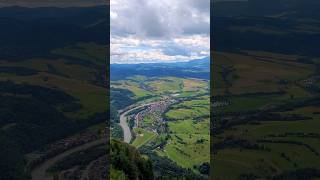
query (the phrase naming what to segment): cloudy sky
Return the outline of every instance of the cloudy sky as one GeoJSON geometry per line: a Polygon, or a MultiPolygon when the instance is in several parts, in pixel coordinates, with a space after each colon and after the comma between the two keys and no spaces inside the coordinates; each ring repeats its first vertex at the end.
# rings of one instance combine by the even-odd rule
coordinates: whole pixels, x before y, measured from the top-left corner
{"type": "Polygon", "coordinates": [[[111,30],[111,64],[151,63],[166,62],[178,62],[201,59],[209,56],[210,46],[210,0],[110,0],[111,30]]]}

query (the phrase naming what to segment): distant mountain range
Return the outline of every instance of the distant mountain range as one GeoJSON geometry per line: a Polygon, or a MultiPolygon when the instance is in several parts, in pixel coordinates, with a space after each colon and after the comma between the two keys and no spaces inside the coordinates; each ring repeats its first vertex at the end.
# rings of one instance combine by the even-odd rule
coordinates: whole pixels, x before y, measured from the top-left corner
{"type": "Polygon", "coordinates": [[[315,0],[250,0],[246,1],[227,1],[215,2],[212,12],[214,19],[214,23],[211,23],[211,31],[213,31],[215,51],[224,51],[243,52],[243,50],[264,51],[270,51],[285,54],[293,54],[311,57],[320,55],[318,48],[317,49],[320,39],[320,33],[318,28],[320,25],[320,0],[315,0]]]}
{"type": "Polygon", "coordinates": [[[156,63],[134,64],[110,64],[110,76],[111,80],[117,80],[126,78],[131,76],[138,75],[148,76],[148,77],[152,76],[159,77],[163,76],[186,77],[197,78],[210,79],[210,58],[208,57],[206,58],[197,60],[193,60],[188,62],[164,63],[156,63]]]}
{"type": "Polygon", "coordinates": [[[212,8],[214,16],[222,16],[227,17],[236,16],[256,16],[260,17],[267,16],[272,16],[284,18],[295,19],[320,19],[320,10],[319,12],[320,1],[318,0],[258,0],[215,0],[214,3],[214,7],[212,8]]]}

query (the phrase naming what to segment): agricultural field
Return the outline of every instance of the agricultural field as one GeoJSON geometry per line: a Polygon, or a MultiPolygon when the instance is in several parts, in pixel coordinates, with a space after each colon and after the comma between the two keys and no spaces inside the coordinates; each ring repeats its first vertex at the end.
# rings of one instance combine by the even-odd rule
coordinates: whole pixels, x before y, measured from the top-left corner
{"type": "Polygon", "coordinates": [[[162,151],[165,154],[171,159],[176,162],[183,167],[193,169],[195,169],[194,166],[197,166],[204,162],[208,162],[210,157],[209,155],[210,150],[209,146],[210,144],[209,125],[210,127],[209,114],[209,101],[208,96],[202,96],[191,100],[183,101],[177,104],[173,105],[169,111],[165,115],[166,118],[169,119],[168,126],[169,135],[170,137],[168,143],[162,151]],[[185,161],[186,158],[191,159],[191,161],[185,161]]]}
{"type": "Polygon", "coordinates": [[[137,75],[129,78],[125,80],[111,81],[111,86],[112,88],[129,90],[135,96],[131,97],[136,100],[143,99],[149,99],[152,97],[159,97],[165,95],[171,95],[181,97],[187,97],[191,95],[194,96],[198,94],[204,94],[208,93],[208,82],[205,80],[191,78],[187,78],[165,77],[167,78],[159,77],[148,78],[145,76],[141,76],[137,75]]]}
{"type": "Polygon", "coordinates": [[[236,179],[242,177],[259,178],[274,177],[298,171],[304,174],[306,169],[316,169],[320,164],[320,154],[318,150],[320,146],[318,127],[320,126],[320,119],[318,107],[318,96],[312,85],[306,85],[306,81],[316,75],[317,69],[316,65],[297,62],[300,57],[293,55],[283,55],[265,52],[248,51],[244,54],[226,53],[217,53],[216,64],[216,81],[213,92],[213,114],[216,126],[212,141],[213,150],[212,154],[213,166],[212,173],[216,179],[236,179]],[[218,102],[228,102],[222,105],[218,106],[218,102]]]}
{"type": "Polygon", "coordinates": [[[139,84],[134,81],[118,81],[114,83],[111,82],[112,87],[115,88],[125,89],[131,91],[134,95],[136,99],[144,97],[151,95],[151,93],[147,90],[143,89],[139,84]]]}
{"type": "Polygon", "coordinates": [[[156,134],[152,132],[139,128],[135,128],[134,131],[136,135],[136,137],[135,139],[132,143],[132,145],[138,148],[142,146],[152,140],[156,137],[156,134]]]}

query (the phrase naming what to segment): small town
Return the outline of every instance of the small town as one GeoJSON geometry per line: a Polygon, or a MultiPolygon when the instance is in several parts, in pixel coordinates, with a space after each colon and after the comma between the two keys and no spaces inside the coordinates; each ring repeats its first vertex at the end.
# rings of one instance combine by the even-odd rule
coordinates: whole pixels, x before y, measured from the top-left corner
{"type": "Polygon", "coordinates": [[[140,127],[139,124],[146,116],[152,116],[154,119],[155,124],[163,123],[163,119],[161,116],[168,108],[169,106],[173,104],[176,100],[166,97],[162,99],[160,101],[150,105],[145,109],[141,111],[134,115],[135,126],[133,126],[137,128],[140,127]]]}

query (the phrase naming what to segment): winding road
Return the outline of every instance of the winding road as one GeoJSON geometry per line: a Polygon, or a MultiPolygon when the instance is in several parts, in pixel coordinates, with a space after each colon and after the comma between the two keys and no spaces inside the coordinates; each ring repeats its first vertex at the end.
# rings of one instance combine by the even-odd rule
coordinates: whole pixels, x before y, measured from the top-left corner
{"type": "Polygon", "coordinates": [[[130,112],[137,109],[147,106],[157,103],[158,102],[151,102],[153,103],[149,103],[137,106],[124,112],[120,114],[120,126],[122,127],[124,135],[124,142],[129,143],[130,143],[130,142],[132,138],[131,130],[130,129],[127,121],[127,117],[126,115],[130,112]]]}
{"type": "Polygon", "coordinates": [[[59,161],[72,154],[72,153],[87,149],[97,145],[104,144],[108,143],[106,139],[100,139],[95,141],[94,141],[78,146],[64,152],[43,162],[43,163],[34,168],[31,172],[32,180],[51,180],[55,179],[51,176],[46,176],[46,171],[53,165],[59,161]]]}
{"type": "MultiPolygon", "coordinates": [[[[47,175],[46,171],[52,166],[59,161],[72,154],[73,153],[90,148],[94,146],[107,143],[107,139],[98,139],[100,140],[93,141],[73,148],[63,152],[45,161],[39,165],[34,168],[31,172],[32,179],[35,180],[52,180],[55,179],[51,176],[47,176],[47,175]]],[[[157,103],[155,102],[151,102],[153,103],[142,104],[144,105],[139,105],[128,110],[120,114],[120,125],[122,128],[124,132],[124,141],[128,143],[130,143],[132,136],[131,131],[126,120],[127,119],[126,115],[130,112],[137,109],[150,105],[157,103]]]]}

